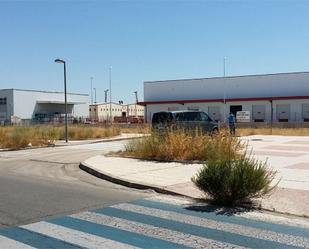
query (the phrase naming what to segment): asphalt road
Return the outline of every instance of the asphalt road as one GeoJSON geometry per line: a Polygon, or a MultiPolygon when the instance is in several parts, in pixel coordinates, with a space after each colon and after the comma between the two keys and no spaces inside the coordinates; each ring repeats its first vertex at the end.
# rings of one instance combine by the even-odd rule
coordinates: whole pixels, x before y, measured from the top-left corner
{"type": "Polygon", "coordinates": [[[122,148],[125,141],[112,142],[51,148],[25,150],[5,152],[0,152],[0,227],[26,224],[45,219],[73,213],[84,210],[103,207],[148,196],[152,192],[134,190],[113,184],[94,177],[79,169],[79,163],[87,158],[113,150],[118,150],[122,148]]]}

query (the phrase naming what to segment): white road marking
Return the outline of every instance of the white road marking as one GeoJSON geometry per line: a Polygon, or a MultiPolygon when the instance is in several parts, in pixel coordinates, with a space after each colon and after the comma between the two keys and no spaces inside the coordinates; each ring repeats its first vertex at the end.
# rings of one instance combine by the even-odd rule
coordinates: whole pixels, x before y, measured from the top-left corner
{"type": "Polygon", "coordinates": [[[82,213],[76,214],[70,216],[72,217],[96,223],[105,225],[136,233],[145,235],[183,245],[190,247],[197,248],[238,248],[245,248],[231,244],[209,239],[200,237],[171,230],[150,225],[110,216],[89,212],[82,213]]]}
{"type": "Polygon", "coordinates": [[[119,204],[112,206],[114,208],[143,214],[157,217],[170,220],[203,227],[214,229],[255,238],[283,243],[289,245],[303,247],[309,247],[309,239],[304,237],[296,236],[274,232],[272,231],[254,228],[247,226],[240,225],[216,221],[209,219],[203,218],[182,214],[175,212],[168,211],[145,207],[127,203],[119,204]]]}
{"type": "Polygon", "coordinates": [[[101,248],[112,249],[116,248],[123,249],[138,248],[133,246],[108,239],[98,236],[82,232],[72,229],[57,225],[42,221],[42,222],[35,223],[28,225],[22,226],[22,228],[52,237],[60,240],[78,245],[82,247],[91,248],[101,248]]]}
{"type": "Polygon", "coordinates": [[[0,247],[4,249],[33,249],[35,248],[28,245],[11,239],[0,235],[0,247]]]}

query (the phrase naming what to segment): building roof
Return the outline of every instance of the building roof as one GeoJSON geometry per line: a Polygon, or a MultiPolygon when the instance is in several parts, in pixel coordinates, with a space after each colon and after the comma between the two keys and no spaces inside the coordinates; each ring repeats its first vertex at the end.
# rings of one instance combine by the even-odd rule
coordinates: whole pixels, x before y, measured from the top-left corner
{"type": "Polygon", "coordinates": [[[162,80],[144,81],[144,83],[153,83],[166,82],[177,81],[194,80],[198,80],[215,79],[224,79],[235,78],[250,77],[254,77],[269,76],[282,75],[299,74],[309,74],[309,71],[305,71],[301,72],[283,72],[279,73],[261,74],[244,75],[232,76],[227,76],[223,77],[223,76],[218,77],[214,77],[196,78],[190,78],[180,79],[162,80]]]}
{"type": "MultiPolygon", "coordinates": [[[[8,89],[0,89],[0,91],[8,90],[17,91],[35,92],[49,93],[64,94],[64,92],[58,91],[50,91],[40,90],[24,89],[10,88],[8,89]]],[[[75,93],[71,93],[67,92],[67,94],[74,95],[89,96],[89,94],[75,93]]]]}
{"type": "MultiPolygon", "coordinates": [[[[136,104],[137,103],[125,104],[120,104],[115,102],[111,102],[111,104],[120,106],[125,107],[132,105],[138,105],[138,103],[136,104]]],[[[90,106],[107,105],[110,105],[110,102],[108,102],[104,103],[106,102],[102,103],[90,104],[90,106]]]]}
{"type": "MultiPolygon", "coordinates": [[[[59,101],[43,100],[37,100],[36,103],[41,104],[63,104],[64,106],[65,102],[66,101],[59,101]]],[[[67,104],[70,105],[84,104],[88,104],[85,102],[79,102],[67,101],[67,104]]]]}

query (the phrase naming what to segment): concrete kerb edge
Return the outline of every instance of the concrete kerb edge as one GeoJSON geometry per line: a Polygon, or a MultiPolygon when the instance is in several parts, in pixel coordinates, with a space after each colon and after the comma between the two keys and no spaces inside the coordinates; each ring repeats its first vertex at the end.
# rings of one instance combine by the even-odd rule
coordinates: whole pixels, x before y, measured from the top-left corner
{"type": "MultiPolygon", "coordinates": [[[[143,190],[153,190],[158,193],[188,198],[196,201],[200,201],[213,205],[209,200],[201,198],[197,198],[187,195],[186,195],[176,192],[157,186],[147,184],[143,183],[129,181],[104,172],[101,172],[94,169],[86,163],[85,162],[81,162],[79,166],[80,169],[92,175],[107,181],[127,187],[132,188],[143,190]]],[[[275,210],[270,209],[259,206],[258,207],[252,206],[251,209],[262,211],[265,211],[271,213],[280,214],[288,216],[290,216],[309,219],[309,216],[305,215],[296,214],[294,213],[282,212],[275,210]]],[[[239,206],[241,207],[248,208],[245,206],[239,206]]]]}
{"type": "Polygon", "coordinates": [[[111,182],[117,184],[127,187],[132,188],[143,190],[153,190],[158,193],[165,194],[173,195],[176,196],[180,196],[190,198],[192,199],[192,197],[185,195],[157,186],[142,183],[138,182],[129,181],[110,174],[93,169],[93,168],[86,163],[85,162],[81,162],[79,166],[79,168],[94,176],[111,182]]]}
{"type": "MultiPolygon", "coordinates": [[[[86,144],[91,144],[104,143],[115,142],[119,141],[128,140],[139,139],[143,137],[144,136],[139,136],[141,137],[125,137],[117,138],[105,139],[94,141],[88,143],[83,143],[86,144]]],[[[80,144],[58,144],[60,145],[55,145],[55,147],[74,146],[79,145],[82,145],[80,144]]],[[[86,140],[84,141],[86,142],[86,140]]]]}
{"type": "MultiPolygon", "coordinates": [[[[53,145],[38,146],[34,146],[17,149],[9,149],[11,148],[0,149],[0,154],[1,152],[14,151],[26,150],[37,149],[45,148],[58,147],[73,146],[82,145],[80,144],[67,144],[59,145],[51,144],[53,145]]],[[[143,137],[144,136],[139,136],[141,137],[131,137],[125,138],[109,139],[105,139],[94,141],[87,143],[86,143],[86,140],[84,140],[85,142],[84,144],[91,144],[106,142],[114,142],[119,141],[130,140],[139,139],[143,137]]]]}
{"type": "MultiPolygon", "coordinates": [[[[84,144],[93,144],[105,142],[112,142],[128,140],[140,139],[141,138],[145,136],[140,136],[138,137],[133,137],[121,138],[117,138],[113,139],[113,138],[109,139],[105,139],[93,141],[84,144]]],[[[82,144],[65,144],[61,145],[55,145],[55,147],[73,146],[81,145],[82,144]]]]}

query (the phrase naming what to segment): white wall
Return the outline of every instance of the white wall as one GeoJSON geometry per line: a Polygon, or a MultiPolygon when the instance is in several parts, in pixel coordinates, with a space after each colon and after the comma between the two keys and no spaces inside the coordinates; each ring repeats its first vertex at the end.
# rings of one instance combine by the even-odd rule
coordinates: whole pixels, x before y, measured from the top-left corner
{"type": "MultiPolygon", "coordinates": [[[[64,102],[64,93],[58,92],[31,91],[14,89],[14,115],[22,119],[32,119],[34,112],[37,107],[37,101],[47,101],[64,102]]],[[[67,94],[67,102],[77,102],[82,104],[74,104],[74,108],[72,109],[72,114],[76,117],[88,117],[89,111],[88,112],[89,99],[89,95],[79,94],[67,94]]],[[[70,107],[69,110],[70,111],[70,107]]]]}
{"type": "Polygon", "coordinates": [[[144,101],[157,101],[180,100],[217,99],[223,99],[225,88],[226,94],[226,98],[250,98],[259,97],[300,96],[309,95],[309,72],[305,72],[303,73],[288,73],[280,74],[262,75],[244,76],[220,78],[191,79],[185,80],[153,81],[144,82],[144,101]]]}
{"type": "MultiPolygon", "coordinates": [[[[226,105],[226,110],[224,115],[224,103],[194,103],[190,104],[188,103],[183,105],[181,104],[153,104],[147,105],[147,109],[146,118],[147,122],[151,122],[152,116],[156,112],[172,110],[188,110],[188,107],[198,107],[200,111],[204,111],[204,112],[208,113],[208,106],[220,106],[220,121],[224,121],[224,116],[226,119],[230,110],[230,106],[235,105],[242,105],[242,111],[250,111],[251,121],[254,122],[252,119],[252,105],[265,105],[265,122],[271,122],[271,105],[270,101],[250,101],[246,102],[228,102],[226,105]]],[[[303,122],[302,107],[303,104],[309,104],[309,100],[278,100],[273,102],[273,121],[278,123],[277,110],[277,105],[286,104],[290,105],[290,109],[289,122],[303,122]]]]}

